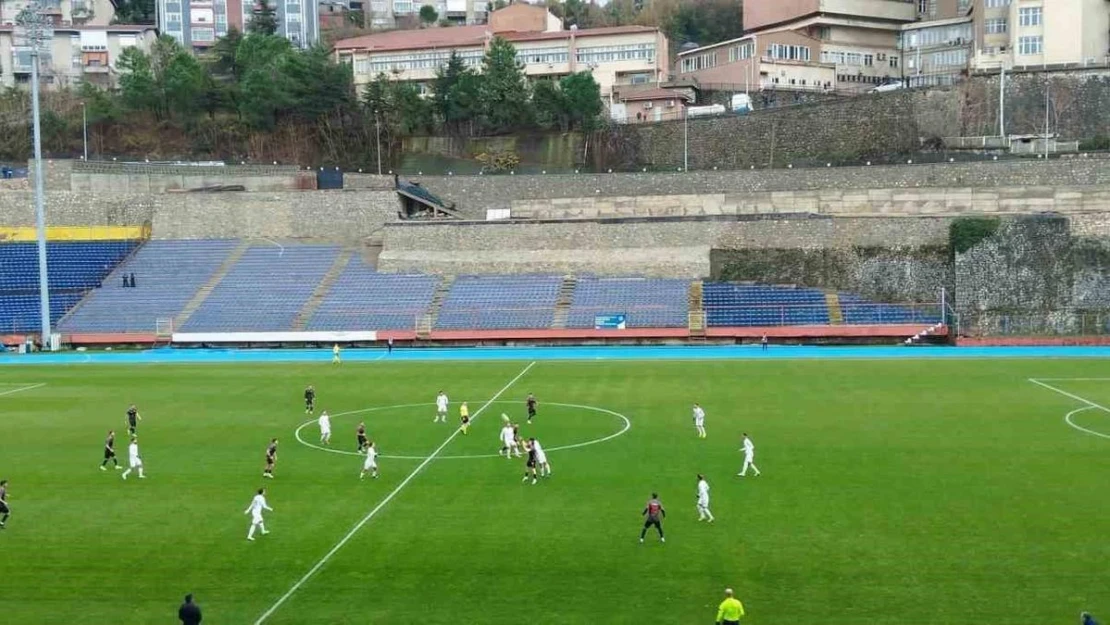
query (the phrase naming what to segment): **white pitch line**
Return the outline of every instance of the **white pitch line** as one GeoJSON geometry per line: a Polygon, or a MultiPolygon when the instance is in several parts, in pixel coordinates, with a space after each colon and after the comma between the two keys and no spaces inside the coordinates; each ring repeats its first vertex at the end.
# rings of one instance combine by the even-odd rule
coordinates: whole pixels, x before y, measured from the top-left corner
{"type": "MultiPolygon", "coordinates": [[[[454,440],[462,430],[455,428],[442,444],[429,455],[376,506],[365,516],[328,552],[299,580],[279,599],[255,621],[255,625],[260,625],[276,612],[290,597],[314,575],[365,525],[382,509],[454,440]]],[[[537,363],[533,360],[520,372],[473,414],[471,421],[476,421],[480,414],[526,374],[537,363]]]]}
{"type": "Polygon", "coordinates": [[[24,391],[31,390],[42,387],[46,385],[46,383],[37,383],[6,391],[0,392],[0,396],[8,395],[24,391]]]}
{"type": "Polygon", "coordinates": [[[1070,412],[1065,416],[1065,422],[1070,426],[1085,433],[1105,438],[1110,439],[1110,435],[1091,430],[1075,424],[1070,418],[1075,414],[1090,409],[1097,409],[1105,412],[1110,413],[1110,408],[1094,402],[1075,394],[1068,392],[1046,383],[1039,379],[1029,378],[1029,381],[1040,386],[1070,398],[1086,404],[1086,407],[1081,409],[1070,412]]]}

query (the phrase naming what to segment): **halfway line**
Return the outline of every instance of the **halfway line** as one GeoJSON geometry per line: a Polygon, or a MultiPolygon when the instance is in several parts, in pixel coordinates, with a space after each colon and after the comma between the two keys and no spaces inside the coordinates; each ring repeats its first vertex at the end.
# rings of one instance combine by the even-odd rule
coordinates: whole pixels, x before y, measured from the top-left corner
{"type": "MultiPolygon", "coordinates": [[[[260,625],[271,616],[302,586],[315,574],[367,523],[382,509],[414,478],[452,442],[461,430],[456,427],[450,436],[428,456],[377,505],[350,530],[344,537],[277,601],[255,621],[254,625],[260,625]]],[[[472,422],[476,421],[479,415],[528,372],[537,363],[533,360],[526,367],[504,386],[491,398],[475,411],[471,418],[472,422]]]]}

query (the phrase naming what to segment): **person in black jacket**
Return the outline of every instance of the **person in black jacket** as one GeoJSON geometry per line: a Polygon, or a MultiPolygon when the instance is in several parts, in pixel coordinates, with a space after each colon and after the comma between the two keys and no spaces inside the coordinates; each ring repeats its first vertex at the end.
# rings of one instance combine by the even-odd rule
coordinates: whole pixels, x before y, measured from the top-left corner
{"type": "Polygon", "coordinates": [[[192,594],[187,594],[183,603],[179,609],[178,617],[183,625],[199,625],[202,620],[201,610],[198,605],[194,603],[192,594]]]}

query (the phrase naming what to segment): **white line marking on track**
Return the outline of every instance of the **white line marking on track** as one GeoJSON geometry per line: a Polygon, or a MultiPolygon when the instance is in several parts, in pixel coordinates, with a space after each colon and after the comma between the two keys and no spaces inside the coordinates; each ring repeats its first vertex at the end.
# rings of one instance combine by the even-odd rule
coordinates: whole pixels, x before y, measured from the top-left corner
{"type": "Polygon", "coordinates": [[[24,391],[31,390],[42,387],[46,385],[46,383],[37,383],[28,385],[18,388],[10,390],[0,392],[0,396],[3,396],[13,394],[24,391]]]}
{"type": "MultiPolygon", "coordinates": [[[[1039,379],[1029,378],[1028,381],[1057,393],[1086,404],[1086,407],[1069,412],[1064,419],[1067,424],[1076,430],[1099,437],[1110,439],[1110,435],[1092,430],[1078,425],[1072,421],[1072,416],[1081,412],[1092,409],[1097,409],[1105,412],[1110,413],[1110,409],[1104,406],[1072,393],[1068,392],[1046,383],[1039,379]]],[[[1087,378],[1071,378],[1065,380],[1072,381],[1101,381],[1101,379],[1087,378]]]]}
{"type": "MultiPolygon", "coordinates": [[[[579,409],[607,414],[617,417],[624,422],[623,428],[617,432],[603,437],[579,443],[547,448],[546,453],[585,447],[609,441],[626,433],[631,427],[631,420],[624,415],[604,408],[575,404],[569,404],[546,401],[545,405],[556,406],[579,409]]],[[[301,437],[301,431],[318,421],[314,419],[301,424],[294,432],[295,439],[303,445],[318,450],[342,455],[361,456],[360,453],[326,447],[308,442],[301,437]]],[[[334,414],[332,417],[338,417],[364,413],[416,407],[422,407],[433,406],[433,403],[414,403],[389,406],[374,407],[334,414]]],[[[497,454],[475,454],[473,455],[438,456],[436,460],[452,460],[493,458],[504,457],[497,454]]],[[[396,455],[378,455],[382,459],[423,460],[426,456],[396,455]]],[[[515,404],[515,401],[502,400],[488,403],[495,404],[515,404]]]]}
{"type": "MultiPolygon", "coordinates": [[[[310,579],[364,526],[381,510],[455,439],[459,434],[461,430],[456,428],[439,447],[430,454],[380,502],[365,516],[301,578],[279,599],[255,621],[255,625],[260,625],[276,612],[294,593],[310,579]]],[[[533,368],[537,361],[532,361],[482,406],[476,410],[471,418],[472,422],[477,420],[481,413],[533,368]]]]}

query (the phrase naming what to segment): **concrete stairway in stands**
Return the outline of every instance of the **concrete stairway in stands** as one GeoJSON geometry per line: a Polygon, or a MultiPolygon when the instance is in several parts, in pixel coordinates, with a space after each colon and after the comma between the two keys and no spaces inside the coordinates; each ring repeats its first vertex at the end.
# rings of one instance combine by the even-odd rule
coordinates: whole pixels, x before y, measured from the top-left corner
{"type": "Polygon", "coordinates": [[[327,295],[336,281],[350,262],[354,253],[352,250],[343,249],[339,254],[328,271],[320,281],[311,295],[302,307],[295,318],[292,327],[293,331],[305,331],[308,323],[327,295]]]}
{"type": "Polygon", "coordinates": [[[706,317],[704,309],[703,288],[703,283],[700,279],[691,282],[689,290],[689,331],[692,338],[704,339],[706,331],[706,317]]]}
{"type": "Polygon", "coordinates": [[[418,324],[417,333],[418,337],[426,338],[435,327],[440,312],[450,290],[455,281],[456,276],[452,275],[448,275],[443,277],[434,294],[430,305],[424,317],[424,321],[418,324]]]}
{"type": "Polygon", "coordinates": [[[183,327],[186,322],[192,315],[201,306],[216,287],[242,257],[251,246],[251,241],[243,240],[230,253],[206,284],[203,285],[175,318],[173,325],[175,329],[183,327]]]}
{"type": "Polygon", "coordinates": [[[571,305],[573,301],[574,292],[577,284],[577,278],[573,275],[565,275],[557,296],[556,304],[552,328],[557,329],[566,329],[571,305]]]}
{"type": "Polygon", "coordinates": [[[834,290],[825,290],[825,296],[826,304],[828,308],[829,322],[832,325],[843,325],[844,319],[838,293],[834,290]]]}

